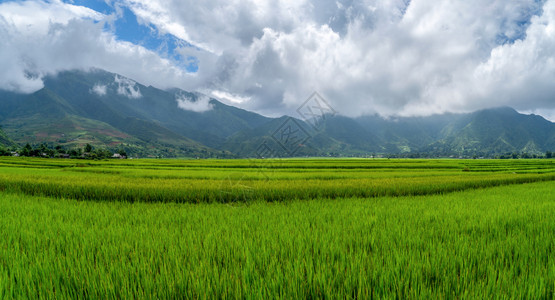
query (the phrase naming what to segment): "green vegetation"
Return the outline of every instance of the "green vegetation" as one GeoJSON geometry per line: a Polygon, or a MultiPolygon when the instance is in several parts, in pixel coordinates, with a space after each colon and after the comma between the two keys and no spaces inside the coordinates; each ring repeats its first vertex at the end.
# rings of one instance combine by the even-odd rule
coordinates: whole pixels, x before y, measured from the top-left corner
{"type": "Polygon", "coordinates": [[[127,152],[122,148],[117,149],[115,153],[104,148],[100,148],[94,149],[92,145],[86,144],[83,149],[79,148],[74,148],[67,150],[60,145],[54,147],[50,147],[44,143],[34,147],[27,143],[25,146],[17,151],[7,151],[0,148],[0,156],[19,156],[30,157],[53,158],[62,158],[85,159],[98,159],[119,158],[123,159],[127,158],[127,152]]]}
{"type": "MultiPolygon", "coordinates": [[[[1,149],[5,146],[13,146],[14,144],[12,140],[8,137],[2,129],[1,125],[0,127],[0,149],[1,149]]],[[[0,154],[1,156],[1,152],[0,154]]]]}
{"type": "Polygon", "coordinates": [[[58,144],[68,149],[81,148],[88,143],[95,147],[113,150],[121,146],[133,157],[181,157],[226,158],[232,156],[223,149],[212,149],[227,137],[241,130],[264,122],[268,118],[214,101],[214,109],[205,113],[198,113],[180,109],[176,100],[182,97],[197,99],[197,95],[180,90],[166,91],[137,84],[142,96],[138,99],[130,99],[117,91],[118,85],[114,80],[118,75],[99,70],[90,72],[74,71],[59,73],[55,76],[46,76],[44,80],[45,88],[31,94],[20,94],[0,91],[0,123],[9,137],[20,145],[28,143],[35,145],[46,143],[51,146],[58,144]],[[97,85],[106,86],[107,95],[98,95],[91,91],[97,85]]]}
{"type": "MultiPolygon", "coordinates": [[[[36,146],[45,143],[50,146],[60,145],[67,149],[82,148],[87,144],[113,151],[122,146],[131,157],[170,158],[243,158],[254,157],[263,142],[271,143],[275,139],[273,135],[290,117],[270,118],[224,104],[214,99],[210,100],[211,110],[196,112],[179,108],[178,101],[197,101],[202,95],[177,89],[163,90],[135,83],[135,87],[140,91],[141,98],[131,99],[119,92],[119,84],[115,80],[119,75],[99,70],[88,72],[73,70],[44,77],[44,88],[32,94],[22,94],[0,91],[0,123],[7,136],[0,131],[0,145],[8,138],[21,146],[29,143],[36,146]],[[96,94],[93,89],[100,86],[105,88],[106,94],[96,94]]],[[[542,157],[546,151],[555,152],[555,124],[539,116],[521,114],[513,109],[507,107],[487,109],[466,114],[448,114],[423,117],[397,117],[386,119],[376,115],[353,118],[337,115],[325,118],[317,129],[299,119],[295,120],[311,136],[293,155],[300,157],[367,157],[375,155],[420,158],[431,157],[494,158],[519,156],[525,158],[542,157]]],[[[283,151],[275,156],[287,155],[283,151]]],[[[281,149],[277,144],[271,149],[281,149]]]]}
{"type": "Polygon", "coordinates": [[[88,200],[141,202],[187,202],[191,203],[212,202],[229,202],[259,200],[274,201],[298,199],[424,195],[511,184],[555,180],[555,160],[517,160],[508,162],[491,160],[374,160],[348,159],[341,160],[325,159],[255,160],[163,160],[92,161],[88,163],[71,160],[47,160],[32,158],[24,159],[7,157],[0,160],[0,190],[36,195],[88,200]]]}
{"type": "Polygon", "coordinates": [[[431,160],[294,159],[282,160],[118,160],[94,161],[5,157],[0,161],[0,298],[329,298],[512,298],[551,299],[555,293],[555,160],[431,160]]]}
{"type": "Polygon", "coordinates": [[[549,182],[464,192],[445,195],[393,198],[320,200],[279,203],[255,203],[251,206],[102,203],[6,195],[1,195],[0,210],[0,298],[34,297],[147,298],[195,298],[254,297],[261,298],[370,297],[413,298],[552,298],[555,286],[555,263],[553,259],[555,247],[555,184],[549,182]]]}

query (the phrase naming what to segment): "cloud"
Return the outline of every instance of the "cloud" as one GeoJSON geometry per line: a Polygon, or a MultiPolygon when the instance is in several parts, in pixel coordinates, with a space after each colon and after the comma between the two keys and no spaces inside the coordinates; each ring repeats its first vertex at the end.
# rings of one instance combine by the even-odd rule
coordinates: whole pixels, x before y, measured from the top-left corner
{"type": "Polygon", "coordinates": [[[99,96],[105,96],[107,93],[107,85],[95,84],[91,90],[90,92],[95,94],[99,96]]]}
{"type": "Polygon", "coordinates": [[[176,99],[178,107],[185,110],[196,112],[204,112],[213,109],[213,105],[210,102],[210,98],[204,95],[199,96],[196,98],[189,97],[184,94],[176,94],[176,99]]]}
{"type": "Polygon", "coordinates": [[[42,74],[69,68],[100,67],[160,88],[173,87],[198,91],[217,96],[225,102],[268,115],[295,114],[295,110],[314,91],[318,91],[335,110],[342,114],[352,116],[377,113],[384,115],[428,115],[433,113],[470,111],[483,108],[508,105],[523,111],[540,111],[555,116],[555,102],[551,97],[555,91],[555,7],[555,0],[470,0],[466,1],[432,0],[336,0],[332,1],[296,0],[122,0],[117,5],[125,6],[136,15],[139,23],[155,28],[159,34],[170,34],[187,42],[174,50],[184,58],[193,57],[198,61],[198,72],[191,74],[154,52],[121,40],[111,32],[105,30],[103,22],[115,16],[106,16],[67,3],[37,1],[0,5],[0,38],[7,43],[0,50],[0,66],[11,73],[0,75],[0,88],[27,91],[40,87],[42,74]],[[35,15],[44,15],[39,23],[32,20],[35,15]]]}
{"type": "Polygon", "coordinates": [[[52,34],[49,29],[53,19],[60,24],[67,24],[72,18],[86,18],[95,20],[99,18],[99,14],[87,8],[61,4],[56,2],[51,3],[33,2],[19,3],[15,2],[0,3],[0,38],[3,42],[0,52],[0,88],[8,90],[27,93],[35,91],[43,86],[41,78],[43,72],[40,68],[42,62],[37,60],[41,56],[49,60],[49,55],[42,53],[43,49],[42,44],[46,42],[45,37],[52,34]]]}
{"type": "Polygon", "coordinates": [[[555,122],[555,110],[547,110],[537,109],[534,109],[530,110],[519,110],[520,113],[524,114],[528,114],[528,115],[532,114],[541,116],[546,119],[552,122],[555,122]]]}
{"type": "Polygon", "coordinates": [[[475,80],[475,86],[474,90],[478,95],[470,99],[474,101],[480,101],[483,95],[519,109],[527,109],[532,102],[536,109],[545,108],[555,108],[555,60],[555,1],[549,1],[544,6],[542,15],[533,18],[526,32],[526,38],[511,44],[506,44],[493,49],[488,60],[478,65],[473,74],[475,80]]]}
{"type": "Polygon", "coordinates": [[[555,19],[551,8],[555,1],[520,0],[508,2],[500,0],[440,1],[412,0],[368,1],[265,1],[213,0],[201,2],[169,0],[163,1],[127,0],[126,4],[145,22],[186,39],[205,53],[199,60],[199,88],[222,91],[250,101],[240,101],[239,106],[272,115],[291,113],[316,89],[341,113],[352,116],[375,113],[386,115],[426,115],[451,111],[466,111],[495,106],[509,105],[519,108],[555,109],[555,101],[550,101],[552,76],[555,68],[547,63],[554,54],[552,27],[555,19]]]}
{"type": "Polygon", "coordinates": [[[105,30],[107,22],[113,18],[82,7],[59,2],[26,1],[0,3],[0,39],[3,43],[0,52],[0,89],[26,93],[33,92],[43,87],[42,78],[48,74],[54,74],[62,70],[100,68],[114,72],[150,85],[165,88],[180,86],[184,88],[194,88],[195,76],[176,66],[170,61],[160,57],[157,53],[131,43],[119,40],[112,32],[105,30]]]}
{"type": "Polygon", "coordinates": [[[127,78],[116,75],[115,76],[114,81],[117,85],[117,94],[122,95],[131,99],[135,99],[143,97],[140,91],[140,90],[135,81],[132,80],[127,78]]]}
{"type": "Polygon", "coordinates": [[[242,97],[226,92],[222,91],[215,90],[211,91],[211,94],[221,100],[229,102],[236,104],[240,104],[250,100],[250,98],[242,97]]]}

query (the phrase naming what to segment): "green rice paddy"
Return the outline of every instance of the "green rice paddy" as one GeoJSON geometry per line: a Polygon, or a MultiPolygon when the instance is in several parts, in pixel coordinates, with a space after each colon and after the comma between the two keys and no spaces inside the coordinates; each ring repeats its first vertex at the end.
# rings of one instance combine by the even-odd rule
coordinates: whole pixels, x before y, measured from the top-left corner
{"type": "Polygon", "coordinates": [[[0,298],[196,298],[422,298],[511,298],[554,299],[555,290],[555,160],[374,160],[352,159],[226,160],[154,160],[100,161],[0,158],[0,298]]]}

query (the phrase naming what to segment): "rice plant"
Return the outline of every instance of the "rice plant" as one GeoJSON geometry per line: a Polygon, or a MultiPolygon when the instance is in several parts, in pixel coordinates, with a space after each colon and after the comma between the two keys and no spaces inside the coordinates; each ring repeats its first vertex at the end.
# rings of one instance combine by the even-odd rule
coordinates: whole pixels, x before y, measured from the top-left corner
{"type": "Polygon", "coordinates": [[[555,291],[555,185],[552,181],[426,196],[302,200],[282,202],[257,201],[249,205],[141,203],[84,201],[27,196],[19,194],[0,193],[0,298],[334,298],[469,298],[473,299],[508,298],[552,299],[555,291]]]}
{"type": "Polygon", "coordinates": [[[0,298],[295,298],[469,298],[509,298],[554,299],[555,288],[555,166],[551,160],[429,160],[293,159],[264,163],[254,160],[184,160],[82,161],[21,158],[0,158],[0,298]]]}
{"type": "Polygon", "coordinates": [[[280,160],[279,164],[271,164],[271,168],[261,170],[259,166],[247,160],[220,161],[216,160],[190,161],[178,161],[144,160],[129,162],[104,161],[83,163],[79,161],[29,159],[23,160],[7,159],[0,160],[0,190],[27,194],[84,200],[142,202],[171,202],[184,203],[217,202],[254,201],[258,200],[277,201],[300,199],[425,195],[512,184],[555,180],[555,166],[551,160],[538,160],[509,162],[503,161],[415,160],[324,160],[280,160]]]}

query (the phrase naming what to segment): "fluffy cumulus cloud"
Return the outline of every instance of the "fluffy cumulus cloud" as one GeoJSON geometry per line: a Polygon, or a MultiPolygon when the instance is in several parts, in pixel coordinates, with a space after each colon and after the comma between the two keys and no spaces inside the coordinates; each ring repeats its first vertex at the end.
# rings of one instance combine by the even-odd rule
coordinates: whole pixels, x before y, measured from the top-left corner
{"type": "Polygon", "coordinates": [[[118,16],[106,16],[87,8],[54,1],[11,2],[0,4],[0,37],[8,45],[0,48],[0,66],[12,74],[1,73],[0,88],[29,91],[41,86],[41,74],[74,67],[101,67],[158,87],[174,86],[215,96],[226,102],[269,115],[294,114],[296,109],[314,91],[318,91],[339,113],[352,116],[377,113],[384,115],[426,115],[448,111],[458,112],[505,105],[529,112],[540,112],[547,116],[555,116],[555,0],[470,0],[466,1],[396,0],[341,0],[327,1],[305,0],[124,0],[116,2],[108,1],[112,6],[125,7],[135,14],[139,23],[156,29],[158,34],[169,34],[187,43],[174,49],[183,58],[194,57],[198,63],[198,71],[192,74],[180,68],[176,63],[140,46],[119,40],[103,23],[118,16]],[[37,10],[45,12],[42,20],[33,20],[37,10]]]}
{"type": "Polygon", "coordinates": [[[0,89],[21,92],[32,92],[43,87],[42,76],[49,74],[54,74],[61,70],[99,68],[109,70],[143,82],[163,88],[181,86],[188,82],[194,81],[195,76],[187,73],[156,53],[141,46],[120,40],[111,32],[106,29],[106,24],[113,18],[87,8],[55,1],[48,2],[38,1],[12,2],[0,3],[0,38],[2,45],[0,49],[0,89]]]}
{"type": "Polygon", "coordinates": [[[155,1],[127,0],[127,4],[144,23],[153,24],[196,45],[200,50],[182,49],[194,55],[193,51],[202,52],[198,73],[204,88],[249,100],[240,102],[241,106],[268,114],[291,113],[314,90],[320,91],[340,113],[351,115],[378,113],[385,115],[424,115],[449,111],[466,111],[489,107],[507,105],[523,110],[532,109],[548,111],[555,108],[553,98],[555,69],[550,61],[555,53],[553,27],[555,22],[554,1],[521,0],[508,2],[502,0],[434,1],[417,0],[365,1],[219,1],[155,1]]]}

